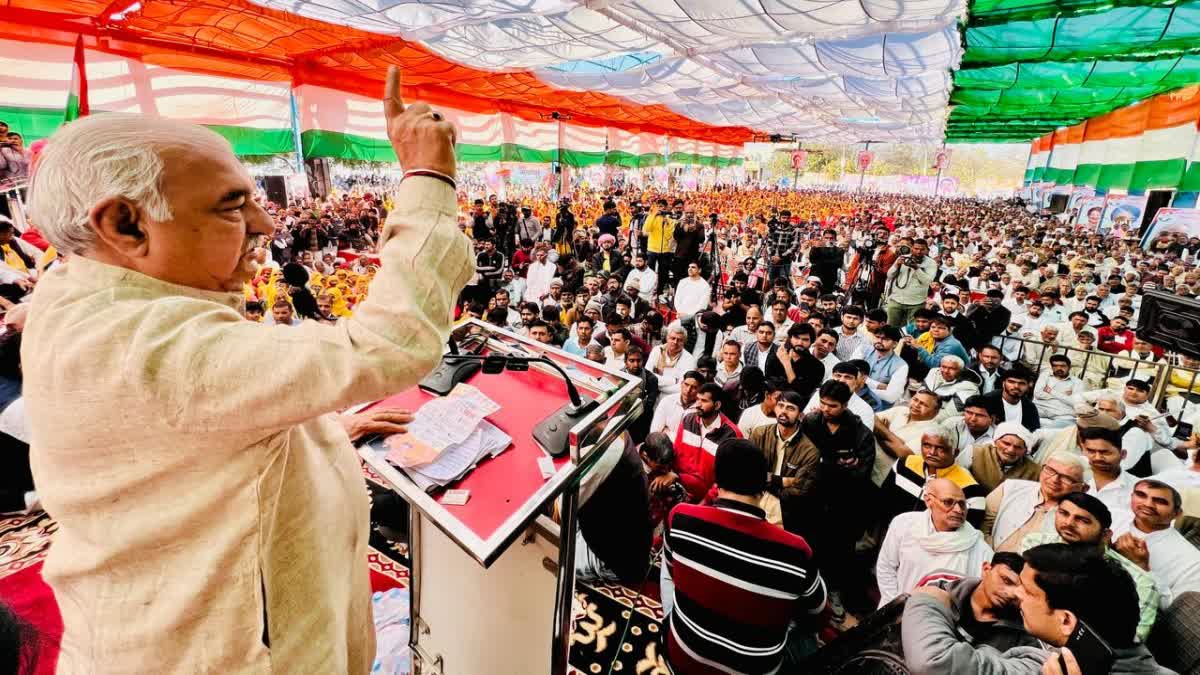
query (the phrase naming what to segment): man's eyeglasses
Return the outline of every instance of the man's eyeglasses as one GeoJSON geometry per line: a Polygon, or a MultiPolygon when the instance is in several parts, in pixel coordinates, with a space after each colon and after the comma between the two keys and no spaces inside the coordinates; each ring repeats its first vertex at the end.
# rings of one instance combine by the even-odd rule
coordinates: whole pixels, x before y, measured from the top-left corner
{"type": "Polygon", "coordinates": [[[941,498],[935,497],[936,500],[941,503],[942,506],[948,510],[952,510],[956,507],[961,508],[964,512],[968,508],[966,500],[958,500],[951,498],[941,498]]]}
{"type": "Polygon", "coordinates": [[[1053,481],[1070,485],[1080,483],[1080,481],[1064,473],[1057,471],[1047,465],[1042,467],[1042,473],[1047,476],[1047,478],[1053,481]]]}

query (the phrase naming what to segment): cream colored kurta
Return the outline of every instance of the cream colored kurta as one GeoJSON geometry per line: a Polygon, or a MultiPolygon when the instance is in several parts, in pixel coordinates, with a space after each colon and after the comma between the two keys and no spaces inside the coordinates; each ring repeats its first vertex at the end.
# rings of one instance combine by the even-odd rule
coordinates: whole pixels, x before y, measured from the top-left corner
{"type": "Polygon", "coordinates": [[[46,275],[34,294],[22,352],[35,481],[46,509],[60,524],[43,571],[57,598],[65,625],[58,673],[368,673],[375,653],[366,555],[370,506],[356,454],[331,411],[405,390],[436,364],[450,327],[452,302],[475,270],[469,242],[456,227],[454,190],[434,179],[413,177],[400,186],[384,231],[382,265],[366,301],[349,317],[332,326],[309,321],[294,327],[255,324],[240,318],[238,296],[189,289],[80,257],[46,275]],[[263,644],[265,616],[270,647],[263,644]]]}

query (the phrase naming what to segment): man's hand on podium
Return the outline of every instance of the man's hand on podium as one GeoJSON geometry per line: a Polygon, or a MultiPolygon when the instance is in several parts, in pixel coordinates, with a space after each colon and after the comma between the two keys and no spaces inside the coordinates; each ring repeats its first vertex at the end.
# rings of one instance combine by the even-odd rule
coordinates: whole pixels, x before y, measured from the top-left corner
{"type": "Polygon", "coordinates": [[[399,408],[390,407],[374,409],[351,415],[338,415],[339,421],[353,443],[367,435],[377,434],[383,436],[407,432],[407,424],[412,422],[414,418],[412,411],[399,408]]]}

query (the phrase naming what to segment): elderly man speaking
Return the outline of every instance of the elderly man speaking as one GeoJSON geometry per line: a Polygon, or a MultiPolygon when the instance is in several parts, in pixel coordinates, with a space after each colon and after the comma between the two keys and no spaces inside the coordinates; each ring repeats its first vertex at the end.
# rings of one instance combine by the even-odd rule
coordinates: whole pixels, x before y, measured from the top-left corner
{"type": "Polygon", "coordinates": [[[237,309],[257,237],[273,233],[272,219],[254,200],[254,183],[221,137],[201,127],[145,117],[100,115],[73,122],[52,137],[32,181],[31,216],[48,240],[71,257],[41,281],[33,297],[23,351],[34,477],[46,509],[60,523],[43,574],[55,592],[64,623],[59,673],[197,672],[368,673],[375,653],[366,562],[370,507],[357,457],[332,411],[408,388],[436,364],[450,327],[452,302],[474,270],[467,240],[456,228],[454,127],[425,104],[403,105],[398,71],[392,70],[384,103],[389,138],[406,173],[382,233],[382,266],[365,301],[352,317],[334,325],[266,326],[243,320],[237,309]]]}

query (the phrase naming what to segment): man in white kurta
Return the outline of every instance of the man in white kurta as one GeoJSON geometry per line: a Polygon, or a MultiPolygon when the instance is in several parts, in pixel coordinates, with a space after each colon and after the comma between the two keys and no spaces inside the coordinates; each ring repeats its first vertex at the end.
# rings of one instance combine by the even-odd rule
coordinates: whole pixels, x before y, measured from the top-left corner
{"type": "Polygon", "coordinates": [[[94,115],[69,124],[51,138],[31,187],[31,214],[48,240],[71,255],[68,263],[46,275],[34,293],[24,341],[25,395],[32,434],[32,465],[40,496],[59,526],[42,574],[55,593],[64,624],[58,673],[369,673],[375,653],[366,554],[370,508],[358,459],[333,411],[405,390],[436,365],[450,327],[451,304],[475,270],[469,242],[456,228],[452,127],[422,105],[400,104],[398,73],[392,72],[386,106],[390,135],[403,166],[443,175],[405,177],[381,235],[381,267],[366,301],[336,325],[266,326],[244,320],[238,310],[254,239],[273,230],[271,219],[253,200],[254,183],[221,137],[197,126],[135,116],[94,115]],[[129,175],[150,176],[149,188],[129,175]]]}
{"type": "Polygon", "coordinates": [[[912,591],[923,577],[936,570],[952,570],[966,577],[980,576],[983,563],[991,560],[993,551],[985,542],[981,532],[966,522],[967,507],[963,490],[947,478],[931,480],[924,497],[928,510],[900,514],[893,519],[884,538],[877,561],[876,574],[881,596],[880,607],[900,595],[912,591]]]}
{"type": "Polygon", "coordinates": [[[1172,522],[1181,512],[1181,498],[1177,490],[1152,480],[1143,480],[1136,483],[1131,498],[1130,510],[1122,513],[1112,523],[1112,538],[1114,549],[1154,576],[1160,595],[1160,607],[1167,608],[1174,599],[1187,592],[1200,592],[1200,551],[1175,528],[1172,522]]]}

